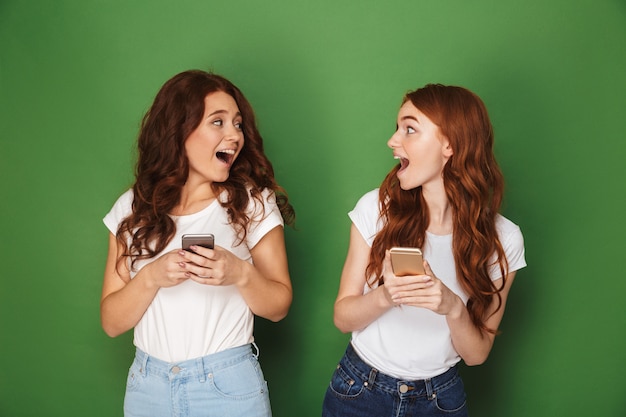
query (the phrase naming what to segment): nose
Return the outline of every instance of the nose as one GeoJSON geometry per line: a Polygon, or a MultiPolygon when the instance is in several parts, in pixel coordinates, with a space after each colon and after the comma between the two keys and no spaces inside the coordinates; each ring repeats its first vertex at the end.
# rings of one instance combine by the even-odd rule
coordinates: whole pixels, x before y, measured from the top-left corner
{"type": "Polygon", "coordinates": [[[226,129],[224,137],[227,140],[232,141],[236,141],[243,137],[243,131],[235,126],[236,125],[231,125],[226,129]]]}
{"type": "Polygon", "coordinates": [[[387,146],[392,149],[396,148],[400,146],[400,141],[398,137],[397,130],[390,138],[387,142],[387,146]]]}

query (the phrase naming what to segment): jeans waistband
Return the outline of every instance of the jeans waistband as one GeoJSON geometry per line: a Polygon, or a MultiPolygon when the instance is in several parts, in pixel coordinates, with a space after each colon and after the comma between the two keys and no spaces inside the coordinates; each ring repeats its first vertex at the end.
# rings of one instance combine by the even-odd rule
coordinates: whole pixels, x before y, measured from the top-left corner
{"type": "Polygon", "coordinates": [[[383,373],[372,367],[361,359],[350,343],[346,350],[344,358],[346,362],[345,365],[351,367],[353,371],[361,376],[366,381],[366,387],[370,389],[376,387],[391,393],[397,393],[403,396],[418,396],[427,395],[429,398],[434,396],[438,390],[441,390],[455,381],[458,377],[458,370],[456,365],[452,367],[445,372],[432,378],[413,380],[407,380],[399,379],[383,373]]]}
{"type": "Polygon", "coordinates": [[[253,356],[258,358],[258,349],[254,343],[232,348],[202,357],[178,362],[170,363],[159,359],[149,355],[140,349],[136,349],[135,359],[141,366],[140,373],[145,376],[149,374],[170,378],[178,377],[182,378],[197,377],[202,383],[206,378],[206,376],[217,370],[225,368],[253,356]],[[253,346],[257,352],[253,354],[253,346]]]}

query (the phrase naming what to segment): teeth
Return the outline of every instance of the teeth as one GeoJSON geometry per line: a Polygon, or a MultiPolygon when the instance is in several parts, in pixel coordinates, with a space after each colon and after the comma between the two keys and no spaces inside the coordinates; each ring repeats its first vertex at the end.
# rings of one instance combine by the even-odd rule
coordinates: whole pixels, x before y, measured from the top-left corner
{"type": "Polygon", "coordinates": [[[224,150],[217,151],[220,152],[228,154],[233,155],[235,154],[235,150],[233,149],[228,149],[224,150]]]}
{"type": "Polygon", "coordinates": [[[396,160],[400,160],[402,158],[399,156],[394,156],[393,158],[396,160]]]}

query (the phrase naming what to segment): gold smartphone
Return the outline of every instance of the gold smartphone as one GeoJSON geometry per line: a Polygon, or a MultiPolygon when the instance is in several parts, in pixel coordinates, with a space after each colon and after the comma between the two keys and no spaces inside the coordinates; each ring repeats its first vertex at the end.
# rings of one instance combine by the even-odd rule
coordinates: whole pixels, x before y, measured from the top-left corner
{"type": "Polygon", "coordinates": [[[189,251],[192,251],[188,248],[193,245],[204,247],[210,249],[214,249],[214,234],[186,234],[182,236],[182,249],[189,251]]]}
{"type": "Polygon", "coordinates": [[[393,271],[396,276],[417,275],[425,274],[423,263],[423,258],[421,250],[418,248],[394,247],[390,249],[391,262],[393,271]]]}

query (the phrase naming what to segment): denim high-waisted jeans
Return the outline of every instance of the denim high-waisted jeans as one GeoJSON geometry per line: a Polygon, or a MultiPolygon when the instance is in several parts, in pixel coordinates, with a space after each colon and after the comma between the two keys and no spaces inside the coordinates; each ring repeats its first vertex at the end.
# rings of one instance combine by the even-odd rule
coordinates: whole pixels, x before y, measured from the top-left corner
{"type": "Polygon", "coordinates": [[[262,417],[271,416],[268,388],[258,362],[258,354],[253,353],[252,344],[233,348],[207,356],[178,363],[168,363],[150,356],[138,349],[134,360],[129,372],[124,403],[124,416],[129,417],[225,417],[229,416],[262,417]]]}
{"type": "Polygon", "coordinates": [[[379,372],[363,361],[349,344],[347,349],[333,375],[325,396],[322,417],[395,417],[418,416],[452,416],[456,417],[467,416],[466,398],[463,384],[455,366],[444,373],[429,379],[408,381],[397,379],[379,372]]]}

